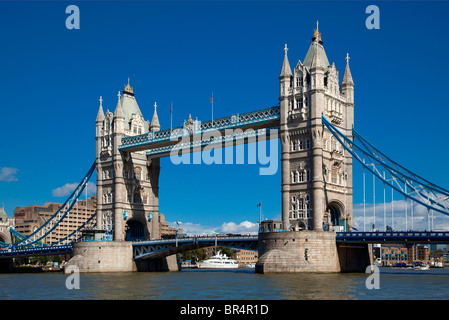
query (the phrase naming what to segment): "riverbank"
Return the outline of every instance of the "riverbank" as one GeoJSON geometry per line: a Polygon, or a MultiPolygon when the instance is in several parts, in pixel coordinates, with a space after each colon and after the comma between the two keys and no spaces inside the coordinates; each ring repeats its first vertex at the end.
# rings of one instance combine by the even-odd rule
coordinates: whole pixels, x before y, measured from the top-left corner
{"type": "Polygon", "coordinates": [[[20,266],[14,266],[13,273],[32,273],[51,272],[63,272],[63,269],[58,266],[59,267],[50,266],[30,265],[22,265],[20,266]]]}

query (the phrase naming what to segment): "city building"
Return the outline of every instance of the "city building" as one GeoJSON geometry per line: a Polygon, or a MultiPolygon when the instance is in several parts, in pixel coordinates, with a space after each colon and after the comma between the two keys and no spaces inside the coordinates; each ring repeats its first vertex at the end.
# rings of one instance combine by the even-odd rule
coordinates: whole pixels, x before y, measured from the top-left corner
{"type": "Polygon", "coordinates": [[[159,222],[159,233],[163,239],[165,237],[171,238],[174,237],[178,235],[179,236],[183,235],[183,232],[182,228],[169,227],[169,223],[165,221],[165,216],[161,213],[159,213],[159,218],[158,216],[159,222]]]}
{"type": "MultiPolygon", "coordinates": [[[[14,229],[23,235],[28,236],[50,219],[62,205],[61,203],[48,202],[41,206],[37,205],[30,205],[27,207],[17,207],[14,211],[14,219],[9,217],[11,226],[11,221],[15,220],[15,224],[14,229]]],[[[49,236],[42,240],[43,243],[51,244],[56,243],[63,239],[75,231],[85,223],[96,211],[96,195],[92,195],[90,199],[86,199],[80,200],[73,206],[71,211],[49,236]]],[[[159,234],[166,236],[175,236],[178,231],[182,233],[182,229],[178,230],[176,228],[170,227],[168,222],[165,222],[165,218],[163,214],[158,214],[159,224],[159,234]]],[[[6,221],[8,217],[2,208],[0,208],[0,233],[2,219],[6,221]]],[[[130,230],[126,228],[126,240],[135,240],[132,236],[130,230]]],[[[105,230],[107,234],[112,230],[105,230]]]]}
{"type": "Polygon", "coordinates": [[[393,265],[397,263],[410,263],[421,262],[428,263],[430,260],[430,250],[428,246],[424,245],[419,245],[411,244],[413,245],[399,244],[383,244],[380,249],[380,257],[383,265],[393,265]]]}
{"type": "Polygon", "coordinates": [[[244,266],[255,263],[258,261],[258,252],[256,251],[248,250],[238,249],[235,253],[233,257],[236,260],[238,260],[240,266],[244,266]]]}
{"type": "MultiPolygon", "coordinates": [[[[45,238],[40,241],[44,243],[51,244],[57,243],[69,235],[76,230],[90,218],[96,211],[96,196],[94,195],[87,199],[79,200],[59,225],[55,228],[53,232],[45,238]]],[[[55,214],[62,205],[61,203],[48,202],[41,206],[37,205],[30,205],[27,207],[16,207],[14,211],[15,226],[14,229],[25,236],[29,236],[40,227],[55,214]]]]}

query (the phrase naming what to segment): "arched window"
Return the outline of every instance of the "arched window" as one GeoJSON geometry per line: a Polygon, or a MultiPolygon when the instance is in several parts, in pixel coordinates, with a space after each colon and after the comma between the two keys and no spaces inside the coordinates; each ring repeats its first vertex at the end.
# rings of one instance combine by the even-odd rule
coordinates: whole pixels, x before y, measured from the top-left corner
{"type": "Polygon", "coordinates": [[[336,180],[338,180],[337,171],[336,169],[332,169],[331,176],[331,181],[333,184],[337,184],[338,181],[336,180]]]}
{"type": "Polygon", "coordinates": [[[333,136],[331,139],[331,151],[336,151],[337,149],[337,145],[336,140],[333,136]]]}
{"type": "Polygon", "coordinates": [[[306,149],[310,149],[311,147],[310,139],[306,139],[305,142],[305,147],[306,149]]]}
{"type": "Polygon", "coordinates": [[[301,170],[299,173],[299,176],[298,181],[300,182],[304,182],[305,176],[305,170],[301,170]]]}
{"type": "Polygon", "coordinates": [[[140,180],[142,179],[142,169],[140,167],[136,167],[134,170],[134,173],[135,179],[140,180]]]}

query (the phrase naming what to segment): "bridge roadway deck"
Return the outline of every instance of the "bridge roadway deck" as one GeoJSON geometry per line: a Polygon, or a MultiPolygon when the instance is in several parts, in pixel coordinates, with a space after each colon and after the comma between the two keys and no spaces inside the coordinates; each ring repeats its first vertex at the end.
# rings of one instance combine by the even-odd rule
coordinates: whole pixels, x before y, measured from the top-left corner
{"type": "Polygon", "coordinates": [[[248,250],[257,251],[258,239],[257,235],[248,236],[228,236],[206,237],[189,237],[174,239],[153,240],[145,241],[139,241],[133,242],[133,254],[135,259],[154,258],[170,255],[198,248],[212,246],[224,246],[248,250]]]}
{"type": "Polygon", "coordinates": [[[445,231],[439,232],[418,232],[414,231],[404,232],[397,231],[393,232],[336,232],[336,239],[337,243],[371,243],[375,244],[390,243],[401,243],[424,244],[428,243],[441,244],[449,244],[449,232],[445,231]]]}
{"type": "Polygon", "coordinates": [[[71,243],[66,245],[50,246],[41,247],[27,248],[18,248],[6,249],[0,250],[0,258],[12,258],[29,256],[46,255],[53,255],[66,254],[71,253],[73,249],[71,243]]]}
{"type": "MultiPolygon", "coordinates": [[[[174,239],[149,240],[145,241],[136,241],[132,242],[133,250],[134,259],[154,258],[160,257],[197,248],[217,245],[256,251],[257,249],[258,235],[250,236],[235,236],[213,237],[190,237],[174,239]]],[[[391,243],[432,244],[449,244],[449,232],[414,232],[336,232],[336,243],[370,243],[374,244],[391,243]]],[[[0,258],[10,258],[26,256],[67,254],[72,252],[72,243],[65,245],[28,248],[23,248],[19,249],[15,248],[0,250],[0,258]]]]}

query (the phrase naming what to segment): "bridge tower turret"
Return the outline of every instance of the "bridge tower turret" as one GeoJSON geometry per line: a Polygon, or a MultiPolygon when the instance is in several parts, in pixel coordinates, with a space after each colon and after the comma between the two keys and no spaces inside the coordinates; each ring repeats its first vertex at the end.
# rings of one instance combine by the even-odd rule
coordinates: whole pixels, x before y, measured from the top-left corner
{"type": "Polygon", "coordinates": [[[352,137],[351,131],[354,121],[354,86],[347,59],[345,74],[340,88],[338,71],[334,63],[330,64],[325,51],[317,23],[311,43],[303,63],[299,60],[292,74],[287,56],[287,47],[285,47],[284,60],[280,77],[280,125],[282,176],[282,220],[285,230],[352,230],[352,159],[324,127],[321,120],[323,115],[348,136],[352,137]]]}
{"type": "MultiPolygon", "coordinates": [[[[279,78],[280,126],[282,176],[282,224],[285,232],[259,232],[259,260],[256,265],[256,272],[261,273],[288,272],[335,272],[350,270],[349,260],[361,256],[365,257],[368,250],[352,248],[337,248],[335,232],[330,231],[352,231],[352,159],[321,122],[323,115],[348,137],[352,137],[352,127],[354,120],[354,94],[352,77],[349,70],[348,61],[340,92],[339,74],[334,63],[329,64],[317,24],[312,41],[303,63],[299,60],[292,74],[288,60],[286,46],[281,74],[279,78]]],[[[359,265],[365,264],[366,259],[359,265]]]]}
{"type": "Polygon", "coordinates": [[[118,99],[114,114],[108,110],[104,114],[101,100],[96,122],[96,157],[97,179],[97,228],[113,234],[113,239],[118,241],[142,239],[159,238],[158,180],[160,168],[159,159],[147,160],[145,152],[122,152],[118,149],[123,137],[147,134],[151,131],[157,131],[160,127],[155,108],[153,119],[153,125],[145,121],[138,105],[128,78],[128,83],[123,90],[122,94],[118,93],[118,99]]]}

